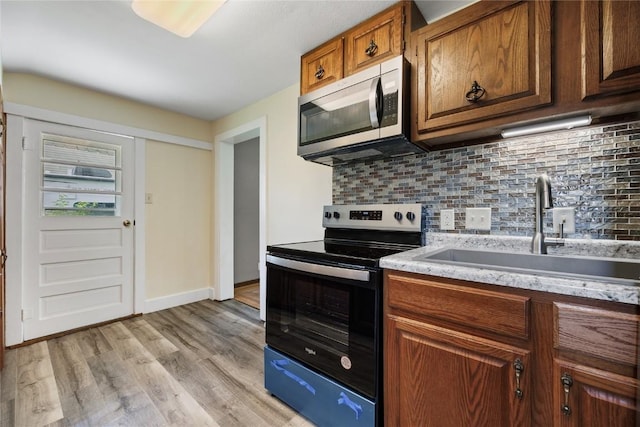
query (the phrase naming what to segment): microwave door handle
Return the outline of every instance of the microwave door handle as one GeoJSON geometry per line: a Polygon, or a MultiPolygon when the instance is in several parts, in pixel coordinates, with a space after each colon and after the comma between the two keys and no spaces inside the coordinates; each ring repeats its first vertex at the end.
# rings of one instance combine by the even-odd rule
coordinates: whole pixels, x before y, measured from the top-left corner
{"type": "Polygon", "coordinates": [[[382,103],[380,102],[382,94],[381,81],[380,77],[377,77],[372,80],[372,83],[369,95],[369,111],[372,128],[379,128],[381,119],[382,111],[381,112],[382,103]]]}

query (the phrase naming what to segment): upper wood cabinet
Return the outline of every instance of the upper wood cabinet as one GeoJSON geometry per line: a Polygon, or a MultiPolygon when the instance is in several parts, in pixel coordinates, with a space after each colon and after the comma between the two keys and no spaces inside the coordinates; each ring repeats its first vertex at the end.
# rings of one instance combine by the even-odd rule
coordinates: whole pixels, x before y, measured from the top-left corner
{"type": "Polygon", "coordinates": [[[343,78],[343,38],[337,38],[330,41],[302,56],[301,61],[301,94],[307,93],[340,79],[343,78]]]}
{"type": "Polygon", "coordinates": [[[390,9],[364,22],[346,33],[345,38],[345,56],[346,60],[345,67],[345,77],[403,53],[403,23],[404,9],[402,4],[398,4],[390,9]]]}
{"type": "Polygon", "coordinates": [[[551,2],[545,1],[492,2],[481,1],[422,29],[415,35],[418,52],[417,93],[418,112],[417,125],[420,133],[498,117],[545,105],[551,103],[551,2]]]}
{"type": "MultiPolygon", "coordinates": [[[[407,45],[406,39],[413,30],[425,25],[424,19],[413,1],[401,1],[302,56],[301,61],[301,72],[300,91],[301,95],[319,88],[325,85],[396,56],[403,54],[407,45]]],[[[412,58],[408,58],[411,63],[412,58]]]]}
{"type": "Polygon", "coordinates": [[[482,0],[415,32],[411,38],[417,57],[414,66],[414,80],[415,95],[412,99],[412,139],[428,149],[474,144],[495,138],[504,128],[582,114],[589,114],[596,118],[634,113],[640,110],[640,26],[640,2],[634,0],[524,1],[486,1],[482,0]]]}
{"type": "Polygon", "coordinates": [[[582,99],[587,99],[592,97],[616,94],[640,90],[640,25],[640,2],[634,1],[616,1],[610,0],[604,1],[582,0],[581,5],[581,35],[582,69],[582,99]]]}

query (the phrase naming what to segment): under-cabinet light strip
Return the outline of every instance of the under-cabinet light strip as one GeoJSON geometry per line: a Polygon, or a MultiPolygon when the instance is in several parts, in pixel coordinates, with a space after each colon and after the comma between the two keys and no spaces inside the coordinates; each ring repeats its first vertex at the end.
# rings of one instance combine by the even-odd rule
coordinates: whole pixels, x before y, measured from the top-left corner
{"type": "Polygon", "coordinates": [[[592,119],[591,115],[584,115],[586,116],[581,116],[558,120],[546,122],[530,125],[506,129],[501,132],[501,136],[504,138],[508,138],[528,135],[557,130],[570,129],[581,126],[586,126],[592,123],[592,119]]]}

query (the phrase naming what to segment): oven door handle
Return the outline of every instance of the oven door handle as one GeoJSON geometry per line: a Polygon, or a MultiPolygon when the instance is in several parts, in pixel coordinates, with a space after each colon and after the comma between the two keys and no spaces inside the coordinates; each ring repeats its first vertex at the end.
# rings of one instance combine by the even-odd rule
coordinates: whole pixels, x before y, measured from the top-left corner
{"type": "Polygon", "coordinates": [[[348,279],[364,282],[368,282],[370,279],[370,272],[365,270],[358,270],[341,267],[330,266],[299,261],[278,257],[271,255],[267,255],[266,260],[268,262],[280,266],[308,273],[323,275],[328,277],[348,279]]]}

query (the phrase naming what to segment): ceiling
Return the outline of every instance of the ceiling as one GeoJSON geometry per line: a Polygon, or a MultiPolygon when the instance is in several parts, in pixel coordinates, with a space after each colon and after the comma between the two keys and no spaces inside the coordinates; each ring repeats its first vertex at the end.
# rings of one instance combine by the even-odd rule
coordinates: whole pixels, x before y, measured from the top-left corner
{"type": "MultiPolygon", "coordinates": [[[[30,73],[69,83],[206,120],[216,120],[294,84],[299,80],[300,56],[318,45],[395,3],[395,1],[371,0],[228,0],[210,20],[190,38],[184,39],[151,24],[135,15],[128,0],[22,1],[1,0],[0,5],[0,27],[1,61],[4,72],[30,73]]],[[[428,23],[473,1],[443,1],[418,0],[417,4],[428,23]]]]}

